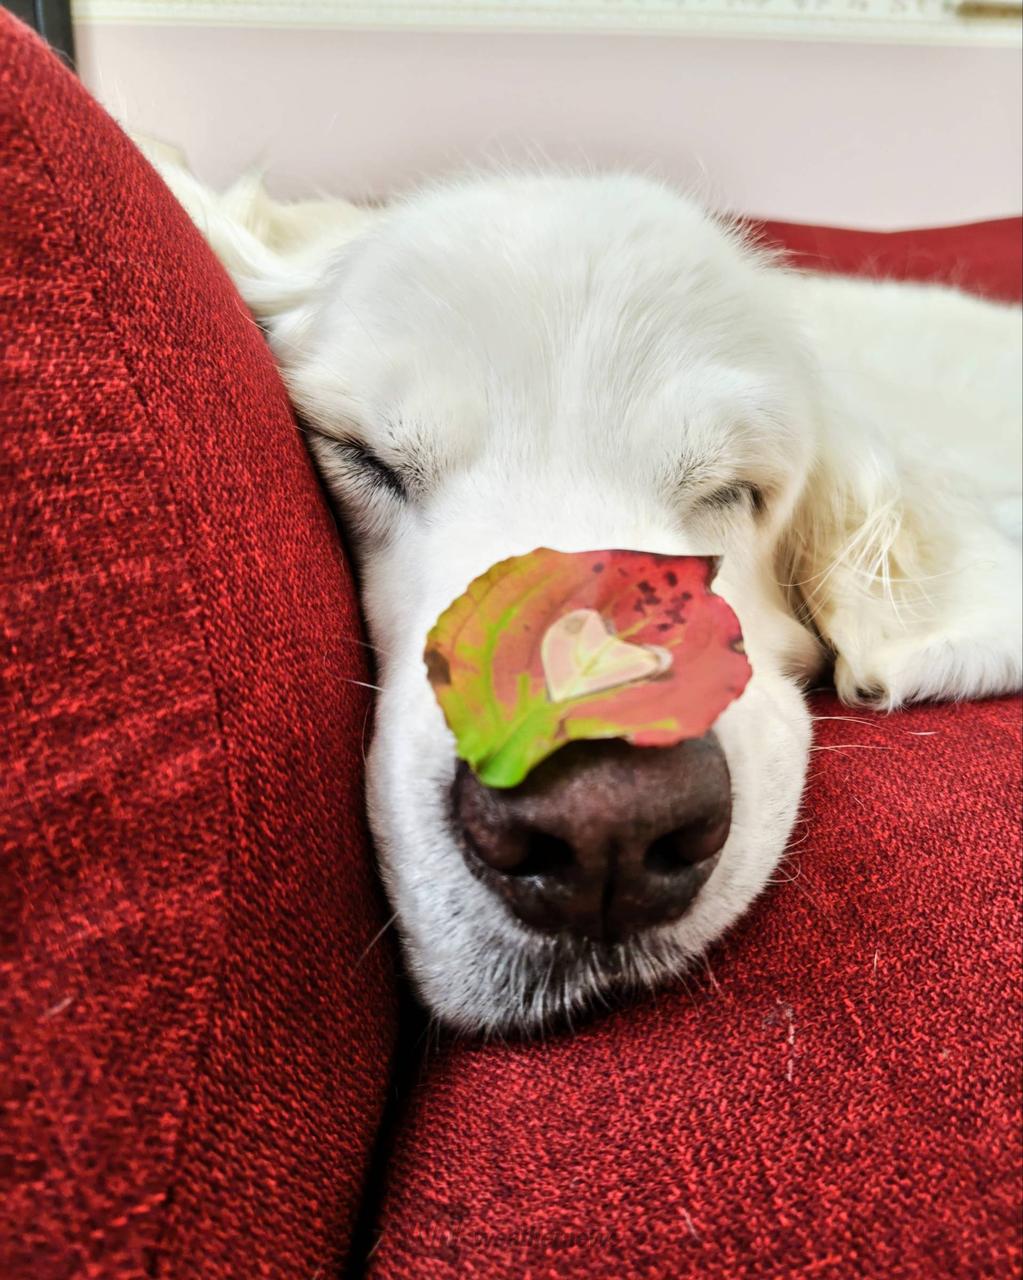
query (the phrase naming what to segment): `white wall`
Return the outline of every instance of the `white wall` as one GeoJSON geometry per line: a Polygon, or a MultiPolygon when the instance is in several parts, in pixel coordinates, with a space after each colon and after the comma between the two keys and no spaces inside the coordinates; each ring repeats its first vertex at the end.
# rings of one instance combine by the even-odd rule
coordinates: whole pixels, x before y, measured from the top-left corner
{"type": "Polygon", "coordinates": [[[128,125],[181,144],[202,176],[221,183],[255,160],[268,166],[271,190],[295,196],[318,189],[356,196],[381,196],[424,175],[478,161],[535,159],[641,167],[698,186],[721,205],[755,215],[881,228],[944,223],[1018,213],[1022,207],[1020,157],[1023,146],[1023,77],[1019,49],[586,34],[531,34],[92,25],[77,26],[80,68],[87,85],[128,125]]]}

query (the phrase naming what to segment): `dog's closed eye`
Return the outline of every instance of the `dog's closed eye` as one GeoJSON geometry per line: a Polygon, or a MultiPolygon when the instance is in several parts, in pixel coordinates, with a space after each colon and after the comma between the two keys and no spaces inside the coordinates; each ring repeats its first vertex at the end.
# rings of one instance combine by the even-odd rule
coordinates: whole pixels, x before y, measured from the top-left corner
{"type": "Polygon", "coordinates": [[[337,436],[312,426],[305,420],[299,418],[299,427],[307,437],[311,451],[318,462],[330,493],[336,502],[343,521],[358,532],[360,539],[368,545],[386,537],[405,508],[414,500],[420,479],[419,468],[403,460],[400,466],[382,457],[362,441],[350,436],[337,436]]]}
{"type": "Polygon", "coordinates": [[[337,460],[348,465],[359,479],[403,502],[409,501],[409,489],[405,477],[395,468],[387,464],[363,444],[350,440],[331,441],[337,460]]]}
{"type": "Polygon", "coordinates": [[[698,499],[698,506],[705,509],[722,511],[735,507],[741,503],[746,503],[755,515],[760,516],[766,508],[766,500],[764,492],[759,486],[747,481],[736,481],[720,487],[698,499]]]}
{"type": "Polygon", "coordinates": [[[353,437],[335,435],[313,425],[303,416],[296,414],[296,420],[300,430],[306,435],[315,454],[321,462],[333,487],[349,488],[353,486],[363,491],[364,497],[385,496],[403,503],[410,501],[413,474],[384,461],[379,455],[361,441],[353,437]]]}

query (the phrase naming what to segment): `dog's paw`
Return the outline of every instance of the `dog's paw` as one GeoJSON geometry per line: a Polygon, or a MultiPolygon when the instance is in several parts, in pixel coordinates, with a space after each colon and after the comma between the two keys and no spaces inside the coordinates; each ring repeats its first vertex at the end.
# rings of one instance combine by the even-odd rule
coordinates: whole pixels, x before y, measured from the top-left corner
{"type": "Polygon", "coordinates": [[[1015,637],[1006,637],[1004,641],[982,641],[946,635],[889,639],[859,654],[840,654],[836,660],[834,676],[837,691],[845,705],[889,711],[907,703],[929,700],[947,700],[1003,694],[1017,691],[1023,683],[1023,660],[1015,637]]]}

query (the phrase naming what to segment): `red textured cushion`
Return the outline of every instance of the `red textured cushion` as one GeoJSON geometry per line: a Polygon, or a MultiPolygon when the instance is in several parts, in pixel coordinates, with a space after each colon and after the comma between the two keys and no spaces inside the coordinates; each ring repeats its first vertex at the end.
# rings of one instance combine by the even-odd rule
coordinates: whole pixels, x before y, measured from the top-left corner
{"type": "Polygon", "coordinates": [[[958,226],[886,233],[769,222],[758,224],[765,239],[787,250],[792,260],[802,268],[899,280],[937,282],[962,288],[996,300],[1012,302],[1019,301],[1023,287],[1023,223],[1019,217],[958,226]]]}
{"type": "MultiPolygon", "coordinates": [[[[1018,1276],[1020,1187],[1020,716],[1018,700],[915,708],[889,717],[850,713],[823,696],[801,835],[776,884],[688,981],[567,1035],[528,1045],[444,1043],[420,1078],[397,1136],[369,1269],[377,1280],[509,1277],[610,1278],[865,1277],[881,1280],[1018,1276]]],[[[771,226],[774,240],[825,249],[829,265],[907,278],[954,278],[1000,296],[1018,296],[1019,221],[1007,237],[1004,223],[895,237],[771,226]]]]}
{"type": "Polygon", "coordinates": [[[350,1233],[385,1087],[394,1029],[386,943],[367,949],[384,918],[369,862],[361,812],[362,743],[368,711],[359,624],[349,572],[264,342],[224,274],[154,173],[72,77],[21,27],[0,13],[0,307],[6,358],[2,419],[0,780],[6,1040],[0,1132],[0,1273],[6,1280],[144,1276],[309,1278],[329,1274],[350,1233]]]}

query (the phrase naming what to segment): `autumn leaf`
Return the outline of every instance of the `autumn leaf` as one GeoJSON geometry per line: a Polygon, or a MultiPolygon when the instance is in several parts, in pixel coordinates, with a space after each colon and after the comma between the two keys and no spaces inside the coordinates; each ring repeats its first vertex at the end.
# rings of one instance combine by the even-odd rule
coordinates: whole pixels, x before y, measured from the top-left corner
{"type": "Polygon", "coordinates": [[[708,589],[717,566],[713,557],[671,556],[621,550],[562,553],[544,548],[500,562],[472,582],[441,616],[429,635],[424,656],[429,678],[457,745],[458,753],[488,787],[516,787],[537,764],[566,743],[581,739],[623,738],[638,746],[667,746],[705,733],[729,703],[742,693],[751,675],[738,622],[728,603],[708,589]]]}

